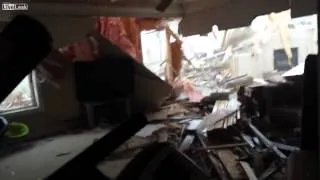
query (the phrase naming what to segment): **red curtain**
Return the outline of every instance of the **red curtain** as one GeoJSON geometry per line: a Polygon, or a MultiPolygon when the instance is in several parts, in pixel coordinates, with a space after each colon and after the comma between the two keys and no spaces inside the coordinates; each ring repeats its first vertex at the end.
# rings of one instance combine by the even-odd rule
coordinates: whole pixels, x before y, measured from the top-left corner
{"type": "MultiPolygon", "coordinates": [[[[141,63],[142,61],[141,39],[140,34],[142,30],[148,30],[158,28],[161,24],[161,19],[151,18],[144,18],[122,17],[98,17],[95,25],[95,29],[103,36],[119,47],[125,52],[132,56],[136,61],[141,63]]],[[[76,61],[80,59],[85,59],[92,56],[92,50],[89,45],[89,39],[84,39],[60,49],[60,52],[69,58],[76,61]]]]}
{"type": "Polygon", "coordinates": [[[133,57],[136,61],[141,62],[142,60],[140,40],[140,31],[135,23],[135,18],[125,17],[99,17],[96,24],[96,30],[103,36],[119,47],[124,51],[133,57]]]}

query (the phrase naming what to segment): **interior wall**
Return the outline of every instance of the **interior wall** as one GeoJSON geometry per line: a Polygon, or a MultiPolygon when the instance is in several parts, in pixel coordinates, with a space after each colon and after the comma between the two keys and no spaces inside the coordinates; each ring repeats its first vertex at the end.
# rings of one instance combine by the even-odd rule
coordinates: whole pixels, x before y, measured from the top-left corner
{"type": "Polygon", "coordinates": [[[44,83],[40,84],[38,83],[39,88],[40,104],[41,106],[39,110],[34,111],[17,113],[8,115],[7,118],[10,121],[22,122],[28,125],[30,129],[30,133],[27,139],[32,139],[57,133],[63,131],[67,130],[71,126],[75,126],[81,122],[79,118],[79,105],[75,97],[73,79],[72,69],[71,65],[67,67],[68,71],[63,79],[59,80],[58,82],[61,86],[59,89],[55,88],[48,84],[44,83]]]}
{"type": "MultiPolygon", "coordinates": [[[[71,62],[66,62],[65,67],[66,71],[63,79],[56,81],[62,86],[58,89],[46,83],[39,84],[39,93],[41,106],[40,110],[13,114],[7,116],[8,120],[26,123],[30,129],[30,133],[27,138],[32,139],[48,135],[55,134],[59,132],[67,130],[71,126],[75,126],[82,121],[79,118],[80,113],[79,104],[76,99],[74,84],[73,67],[71,62]]],[[[39,20],[45,24],[52,35],[54,39],[54,43],[55,47],[61,47],[69,43],[84,37],[86,33],[90,32],[94,28],[94,18],[77,18],[45,17],[40,17],[39,20]]]]}

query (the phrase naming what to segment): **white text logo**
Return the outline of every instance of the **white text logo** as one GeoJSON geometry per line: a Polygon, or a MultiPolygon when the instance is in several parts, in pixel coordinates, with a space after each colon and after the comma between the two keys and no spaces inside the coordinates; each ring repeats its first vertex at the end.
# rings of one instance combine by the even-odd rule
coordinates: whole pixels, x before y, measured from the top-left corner
{"type": "Polygon", "coordinates": [[[3,2],[2,5],[2,10],[10,11],[23,10],[21,11],[25,10],[28,10],[28,4],[26,3],[15,3],[3,2]]]}

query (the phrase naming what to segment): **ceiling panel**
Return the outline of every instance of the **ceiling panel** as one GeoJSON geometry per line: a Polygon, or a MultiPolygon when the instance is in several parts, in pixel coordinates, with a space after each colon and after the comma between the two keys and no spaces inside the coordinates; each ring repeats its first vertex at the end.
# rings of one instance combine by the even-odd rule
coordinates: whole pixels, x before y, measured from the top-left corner
{"type": "MultiPolygon", "coordinates": [[[[294,13],[296,9],[303,9],[296,12],[311,12],[316,3],[308,6],[302,6],[304,0],[175,0],[166,11],[162,12],[157,11],[156,7],[162,0],[16,0],[20,2],[25,1],[29,2],[29,11],[24,13],[40,17],[51,16],[74,17],[107,16],[124,16],[147,17],[184,17],[180,24],[180,31],[185,35],[198,34],[210,32],[213,24],[217,25],[222,29],[226,29],[249,25],[256,16],[286,10],[293,6],[294,13]]],[[[12,16],[19,12],[0,11],[0,21],[8,16],[12,16]]],[[[316,0],[307,0],[309,1],[316,2],[316,0]]]]}

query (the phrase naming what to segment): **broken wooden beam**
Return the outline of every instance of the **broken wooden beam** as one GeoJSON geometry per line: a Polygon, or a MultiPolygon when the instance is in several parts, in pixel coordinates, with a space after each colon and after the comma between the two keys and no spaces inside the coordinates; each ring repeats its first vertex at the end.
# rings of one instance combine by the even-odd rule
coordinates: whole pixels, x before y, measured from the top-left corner
{"type": "Polygon", "coordinates": [[[243,177],[245,173],[243,171],[238,161],[238,156],[235,155],[231,150],[227,149],[222,149],[224,150],[217,150],[217,155],[221,161],[226,170],[231,178],[232,179],[236,180],[237,179],[242,179],[245,177],[243,177]]]}
{"type": "Polygon", "coordinates": [[[218,149],[227,149],[232,148],[246,146],[250,146],[246,143],[236,143],[232,144],[227,144],[212,146],[208,146],[205,148],[198,148],[195,150],[203,150],[218,149]]]}
{"type": "MultiPolygon", "coordinates": [[[[229,179],[229,175],[224,166],[218,158],[216,152],[215,154],[213,150],[207,150],[207,154],[208,158],[212,164],[215,170],[219,176],[221,180],[227,180],[229,179]]],[[[198,133],[196,133],[196,136],[200,143],[203,148],[206,148],[207,146],[204,139],[202,135],[198,133]]]]}
{"type": "Polygon", "coordinates": [[[240,164],[248,177],[249,180],[258,180],[258,179],[255,174],[253,170],[250,166],[249,163],[248,163],[244,161],[240,161],[240,164]]]}

